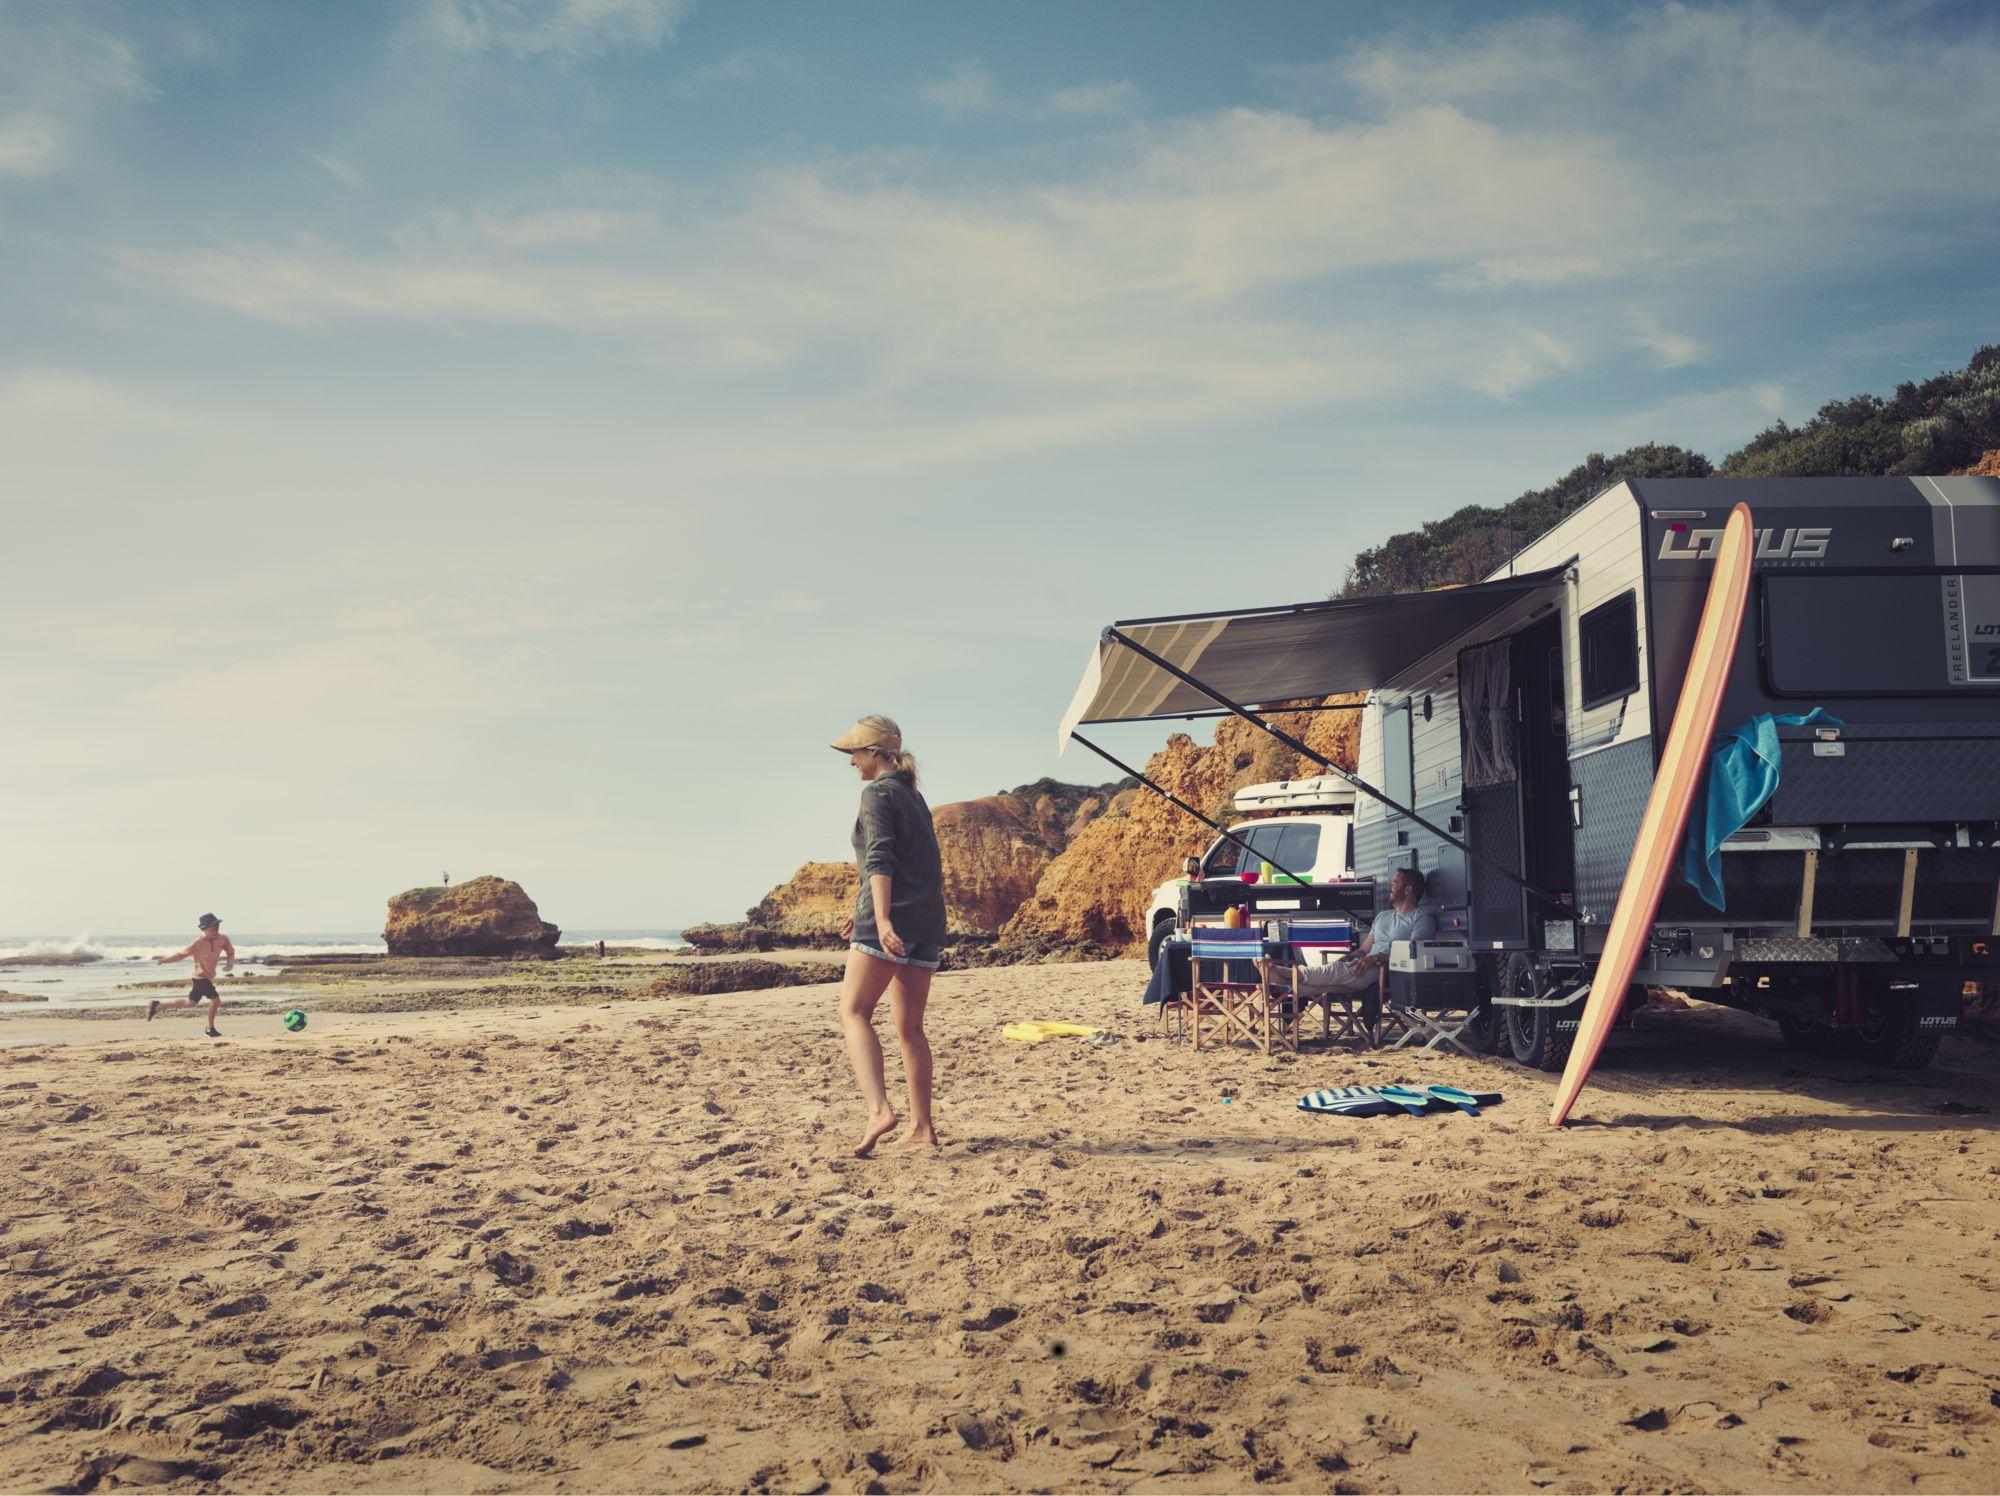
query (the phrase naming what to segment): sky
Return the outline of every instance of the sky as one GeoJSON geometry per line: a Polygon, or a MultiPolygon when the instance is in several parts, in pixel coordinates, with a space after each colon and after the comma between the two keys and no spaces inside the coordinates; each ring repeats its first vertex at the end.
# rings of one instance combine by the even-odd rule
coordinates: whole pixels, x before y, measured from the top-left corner
{"type": "MultiPolygon", "coordinates": [[[[2000,335],[2000,21],[1987,5],[946,4],[645,0],[353,0],[329,7],[194,0],[0,0],[0,932],[172,931],[213,907],[233,932],[371,930],[401,888],[488,872],[513,878],[568,928],[654,928],[734,916],[806,859],[848,856],[854,771],[822,745],[865,712],[897,717],[935,805],[1036,779],[1113,777],[1054,733],[1098,630],[1113,618],[1294,601],[1336,590],[1355,551],[1470,502],[1498,502],[1635,441],[1677,442],[1719,457],[1773,420],[1953,366],[2000,335]]],[[[1136,759],[1166,735],[1137,725],[1104,736],[1136,759]]]]}

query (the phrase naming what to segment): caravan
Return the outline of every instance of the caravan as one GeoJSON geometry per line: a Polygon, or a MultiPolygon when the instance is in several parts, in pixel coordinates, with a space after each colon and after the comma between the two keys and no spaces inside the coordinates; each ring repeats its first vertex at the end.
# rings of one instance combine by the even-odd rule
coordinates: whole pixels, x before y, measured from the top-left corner
{"type": "Polygon", "coordinates": [[[1758,533],[1754,577],[1717,734],[1770,717],[1758,741],[1775,752],[1776,791],[1719,849],[1720,908],[1678,876],[1662,900],[1636,984],[1673,986],[1776,1019],[1788,1041],[1809,1046],[1838,1039],[1882,1064],[1924,1065],[1959,1021],[1965,983],[2000,981],[2000,481],[1978,478],[1630,480],[1598,495],[1478,584],[1416,595],[1143,620],[1107,629],[1063,728],[1224,708],[1261,722],[1261,709],[1340,691],[1366,690],[1353,827],[1355,876],[1384,888],[1396,867],[1417,866],[1429,877],[1440,929],[1430,949],[1397,951],[1391,970],[1407,987],[1473,977],[1483,1006],[1470,1040],[1545,1069],[1561,1067],[1620,891],[1691,648],[1723,519],[1738,501],[1749,504],[1758,533]]]}

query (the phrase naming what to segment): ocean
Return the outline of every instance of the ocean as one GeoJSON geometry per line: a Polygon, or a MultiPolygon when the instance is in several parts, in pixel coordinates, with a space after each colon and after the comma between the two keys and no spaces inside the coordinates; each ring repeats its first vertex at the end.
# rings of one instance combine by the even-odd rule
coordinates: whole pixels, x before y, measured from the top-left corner
{"type": "MultiPolygon", "coordinates": [[[[0,1004],[0,1011],[24,1012],[55,1007],[141,1005],[150,997],[175,995],[170,992],[132,990],[135,983],[191,977],[192,961],[156,966],[152,958],[182,950],[193,938],[193,932],[183,936],[161,934],[36,937],[0,935],[0,992],[46,998],[32,1005],[0,1004]],[[95,955],[100,958],[80,965],[5,965],[12,957],[95,955]]],[[[297,995],[302,989],[283,986],[273,958],[310,954],[387,954],[380,934],[334,933],[240,932],[224,927],[237,951],[236,972],[254,980],[221,986],[227,1002],[278,1002],[297,995]]],[[[608,945],[663,950],[687,948],[676,929],[633,930],[564,929],[562,945],[593,945],[601,939],[608,945]]]]}

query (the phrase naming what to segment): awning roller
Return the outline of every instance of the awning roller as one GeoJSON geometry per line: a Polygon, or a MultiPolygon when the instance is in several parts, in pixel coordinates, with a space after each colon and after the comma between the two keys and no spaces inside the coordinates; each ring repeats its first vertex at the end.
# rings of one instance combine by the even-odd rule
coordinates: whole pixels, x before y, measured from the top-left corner
{"type": "MultiPolygon", "coordinates": [[[[1291,605],[1286,607],[1114,623],[1115,631],[1235,702],[1258,704],[1300,700],[1377,688],[1509,608],[1542,593],[1555,596],[1563,587],[1564,567],[1504,579],[1425,593],[1291,605]]],[[[1059,729],[1059,748],[1078,725],[1180,715],[1212,707],[1215,699],[1112,638],[1109,630],[1094,648],[1081,683],[1059,729]]]]}

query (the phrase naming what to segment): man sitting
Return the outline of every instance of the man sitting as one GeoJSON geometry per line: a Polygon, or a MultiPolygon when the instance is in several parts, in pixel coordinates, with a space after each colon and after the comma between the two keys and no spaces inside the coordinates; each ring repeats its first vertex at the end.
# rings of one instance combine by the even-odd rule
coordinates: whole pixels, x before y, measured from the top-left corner
{"type": "Polygon", "coordinates": [[[1372,989],[1379,993],[1383,984],[1392,945],[1397,941],[1426,939],[1436,933],[1435,914],[1420,907],[1428,886],[1424,875],[1415,868],[1398,869],[1390,883],[1390,907],[1377,914],[1369,933],[1351,954],[1325,966],[1308,969],[1303,975],[1304,986],[1312,992],[1358,992],[1372,989]]]}

